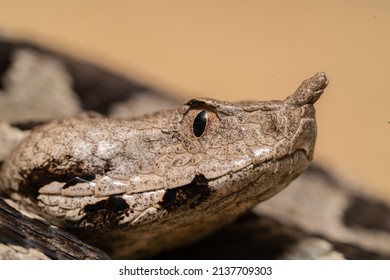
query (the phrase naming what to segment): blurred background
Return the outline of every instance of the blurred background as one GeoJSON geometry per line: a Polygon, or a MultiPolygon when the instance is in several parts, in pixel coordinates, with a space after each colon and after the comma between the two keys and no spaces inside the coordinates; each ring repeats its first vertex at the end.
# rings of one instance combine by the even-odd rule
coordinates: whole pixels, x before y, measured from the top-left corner
{"type": "Polygon", "coordinates": [[[390,2],[362,0],[294,1],[229,0],[197,1],[178,0],[150,1],[34,0],[0,0],[0,35],[26,39],[139,79],[165,90],[181,100],[203,96],[232,101],[282,99],[291,94],[302,81],[319,71],[325,71],[331,81],[322,98],[316,104],[319,130],[315,160],[346,176],[357,184],[367,186],[367,190],[390,200],[390,172],[389,167],[390,145],[390,93],[388,88],[390,75],[390,2]]]}

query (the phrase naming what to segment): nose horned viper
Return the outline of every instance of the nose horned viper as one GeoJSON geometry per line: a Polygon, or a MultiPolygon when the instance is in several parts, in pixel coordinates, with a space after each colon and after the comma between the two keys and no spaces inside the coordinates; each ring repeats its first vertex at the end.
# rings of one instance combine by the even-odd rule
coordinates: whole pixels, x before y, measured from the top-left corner
{"type": "MultiPolygon", "coordinates": [[[[55,244],[62,241],[50,242],[48,238],[63,238],[79,246],[82,252],[72,251],[72,258],[105,258],[109,256],[91,246],[96,246],[113,258],[142,258],[152,256],[165,250],[188,244],[211,234],[233,222],[257,204],[277,194],[308,168],[313,156],[317,133],[314,104],[320,97],[328,83],[325,73],[319,72],[302,83],[295,92],[282,101],[250,102],[234,103],[207,98],[193,99],[174,109],[166,109],[140,116],[128,118],[108,117],[89,111],[100,91],[81,79],[77,84],[90,88],[93,97],[83,96],[87,112],[72,112],[69,117],[57,117],[34,126],[31,130],[22,132],[18,140],[10,140],[12,148],[2,160],[0,172],[1,209],[0,236],[0,258],[17,258],[24,253],[12,253],[16,240],[11,236],[23,236],[27,240],[22,247],[39,248],[51,258],[66,258],[67,248],[62,254],[48,253],[57,250],[55,244]],[[31,234],[24,228],[34,228],[37,223],[40,227],[38,235],[31,234]]],[[[146,90],[142,86],[137,89],[139,99],[146,95],[146,90]]],[[[102,103],[100,112],[110,110],[102,103]]],[[[0,94],[0,103],[7,104],[0,94]]],[[[60,108],[58,100],[52,105],[60,108]]],[[[120,84],[113,77],[112,84],[120,84]]],[[[12,80],[1,87],[9,87],[12,80]]],[[[117,95],[117,102],[124,98],[117,95]]],[[[87,69],[80,65],[79,71],[87,69]]],[[[35,86],[32,80],[28,86],[35,86]]]]}

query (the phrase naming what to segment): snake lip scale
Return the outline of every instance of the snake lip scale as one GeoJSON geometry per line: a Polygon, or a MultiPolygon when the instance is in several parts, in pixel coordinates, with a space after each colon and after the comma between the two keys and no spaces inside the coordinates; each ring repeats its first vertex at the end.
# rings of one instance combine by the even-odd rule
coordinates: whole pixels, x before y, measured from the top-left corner
{"type": "Polygon", "coordinates": [[[191,242],[211,233],[228,224],[259,202],[269,198],[283,189],[306,169],[313,156],[317,130],[316,126],[314,104],[320,97],[328,83],[325,73],[320,72],[302,83],[294,94],[281,101],[231,103],[208,98],[194,99],[175,110],[167,110],[128,120],[106,118],[95,114],[84,114],[79,116],[55,120],[33,129],[1,167],[0,187],[3,193],[15,200],[27,211],[31,211],[57,226],[65,228],[79,235],[81,239],[103,248],[114,258],[134,258],[152,255],[165,249],[191,242]]]}

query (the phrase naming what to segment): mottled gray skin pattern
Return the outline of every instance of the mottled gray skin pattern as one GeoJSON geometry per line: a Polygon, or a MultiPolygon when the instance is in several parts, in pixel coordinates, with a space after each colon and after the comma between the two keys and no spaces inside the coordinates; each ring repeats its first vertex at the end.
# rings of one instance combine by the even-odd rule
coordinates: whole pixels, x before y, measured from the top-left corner
{"type": "Polygon", "coordinates": [[[33,130],[2,166],[0,184],[2,191],[21,203],[27,210],[31,210],[58,226],[65,227],[79,234],[82,238],[104,249],[114,258],[138,258],[193,241],[213,232],[232,221],[257,203],[275,195],[306,169],[312,159],[316,137],[316,126],[314,105],[328,83],[324,73],[319,73],[302,83],[295,93],[283,101],[232,103],[204,98],[190,101],[176,110],[162,112],[131,120],[108,119],[97,115],[86,114],[76,117],[57,120],[33,130]],[[208,116],[206,127],[200,138],[195,136],[193,130],[194,119],[202,111],[206,111],[208,116]]]}

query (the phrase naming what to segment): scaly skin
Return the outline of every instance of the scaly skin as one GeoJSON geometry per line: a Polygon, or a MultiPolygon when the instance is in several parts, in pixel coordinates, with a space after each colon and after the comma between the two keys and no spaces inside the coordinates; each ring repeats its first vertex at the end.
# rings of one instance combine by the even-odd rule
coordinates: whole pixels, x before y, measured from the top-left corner
{"type": "Polygon", "coordinates": [[[278,193],[307,168],[313,156],[316,134],[316,126],[314,105],[328,83],[324,73],[319,73],[302,83],[295,93],[283,101],[240,103],[235,104],[206,98],[191,100],[176,110],[162,112],[131,120],[108,119],[97,115],[86,114],[81,116],[57,120],[33,130],[2,166],[0,184],[2,191],[21,203],[28,210],[34,211],[55,225],[67,228],[80,235],[84,239],[106,250],[113,258],[142,257],[195,240],[214,231],[227,224],[256,204],[278,193]],[[205,127],[193,123],[201,111],[208,112],[205,127]]]}

